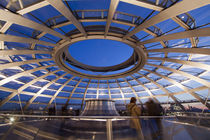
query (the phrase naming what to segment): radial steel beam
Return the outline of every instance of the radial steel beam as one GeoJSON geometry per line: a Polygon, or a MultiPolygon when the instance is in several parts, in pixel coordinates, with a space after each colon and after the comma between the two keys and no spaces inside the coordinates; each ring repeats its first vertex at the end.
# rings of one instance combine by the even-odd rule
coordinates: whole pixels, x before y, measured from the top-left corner
{"type": "MultiPolygon", "coordinates": [[[[186,93],[189,93],[191,95],[203,104],[205,105],[205,100],[204,100],[196,94],[195,95],[194,91],[190,90],[184,86],[180,83],[172,79],[167,77],[168,76],[165,76],[153,71],[145,69],[142,70],[145,70],[156,75],[158,75],[158,76],[163,78],[167,80],[180,88],[186,93]]],[[[208,107],[210,110],[210,104],[208,103],[207,102],[206,107],[208,107]]]]}
{"type": "Polygon", "coordinates": [[[80,22],[76,19],[74,15],[65,5],[62,0],[45,0],[47,1],[57,10],[65,17],[70,21],[71,21],[74,26],[76,26],[76,27],[83,35],[87,36],[87,34],[80,22]]]}
{"type": "Polygon", "coordinates": [[[119,1],[120,0],[111,0],[108,14],[107,23],[106,21],[105,35],[106,36],[109,30],[112,20],[113,17],[118,5],[119,1]]]}
{"type": "MultiPolygon", "coordinates": [[[[10,27],[12,24],[13,23],[7,22],[6,22],[0,30],[1,33],[5,33],[10,27]]],[[[4,41],[0,41],[1,43],[1,48],[3,51],[5,46],[4,45],[4,41]]]]}
{"type": "Polygon", "coordinates": [[[53,59],[34,59],[32,60],[22,61],[9,63],[3,64],[1,65],[0,70],[6,69],[10,67],[18,66],[26,64],[35,63],[37,63],[46,61],[50,61],[53,59]]]}
{"type": "MultiPolygon", "coordinates": [[[[33,11],[43,7],[49,4],[48,2],[44,1],[37,3],[33,5],[29,6],[18,11],[16,12],[22,15],[33,11]]],[[[12,23],[7,21],[4,25],[0,30],[1,33],[4,33],[9,29],[12,24],[12,23]]],[[[4,45],[4,41],[2,41],[3,46],[4,45]]],[[[4,48],[5,47],[1,48],[4,49],[4,48]]]]}
{"type": "Polygon", "coordinates": [[[108,88],[107,86],[109,97],[109,99],[112,99],[111,96],[110,88],[108,80],[107,79],[107,84],[108,88]]]}
{"type": "Polygon", "coordinates": [[[208,87],[210,87],[210,82],[207,81],[200,78],[187,73],[182,71],[178,70],[163,66],[152,64],[146,63],[146,65],[148,65],[159,68],[165,69],[171,71],[175,73],[177,73],[184,76],[189,78],[202,84],[208,87]]]}
{"type": "MultiPolygon", "coordinates": [[[[190,30],[192,28],[190,27],[184,22],[179,18],[176,16],[177,17],[173,17],[172,20],[173,20],[182,27],[186,30],[190,30]]],[[[190,39],[192,47],[196,47],[197,43],[196,45],[196,41],[195,37],[194,37],[190,38],[190,39]]]]}
{"type": "Polygon", "coordinates": [[[68,98],[67,103],[66,101],[66,105],[68,105],[70,100],[71,99],[74,92],[80,83],[81,83],[82,79],[83,78],[81,78],[74,87],[69,97],[68,98]]]}
{"type": "Polygon", "coordinates": [[[151,18],[138,26],[130,32],[123,37],[123,39],[126,39],[131,36],[139,32],[145,28],[147,28],[151,26],[161,22],[170,18],[174,17],[183,13],[185,13],[194,9],[196,9],[206,5],[210,4],[210,0],[184,0],[180,2],[179,2],[164,10],[151,18]]]}
{"type": "Polygon", "coordinates": [[[18,78],[27,74],[29,74],[33,72],[47,68],[54,66],[57,66],[55,65],[50,65],[46,66],[43,66],[29,70],[21,72],[22,73],[18,73],[12,76],[6,78],[0,81],[0,85],[2,85],[8,82],[18,78]]]}
{"type": "Polygon", "coordinates": [[[123,93],[119,83],[116,79],[116,82],[119,88],[121,96],[122,96],[122,100],[124,101],[124,105],[126,106],[126,101],[124,95],[124,93],[123,93]]]}
{"type": "MultiPolygon", "coordinates": [[[[18,90],[4,87],[0,86],[0,90],[12,92],[18,93],[18,90]]],[[[21,91],[21,94],[32,96],[36,95],[37,94],[33,92],[21,91]]],[[[53,96],[52,95],[40,94],[39,96],[41,97],[52,98],[53,96]]],[[[57,96],[57,98],[63,99],[67,99],[67,97],[57,96]]],[[[17,101],[18,103],[20,102],[18,101],[17,101]]]]}
{"type": "Polygon", "coordinates": [[[210,55],[210,49],[204,48],[165,48],[163,49],[156,49],[146,50],[144,51],[148,53],[153,52],[157,52],[172,53],[184,53],[197,54],[210,55]]]}
{"type": "MultiPolygon", "coordinates": [[[[35,37],[37,38],[35,39],[40,39],[42,37],[47,33],[43,32],[41,33],[35,37]]],[[[32,43],[30,49],[34,49],[36,45],[36,43],[32,43]]]]}
{"type": "Polygon", "coordinates": [[[150,96],[152,98],[156,101],[155,102],[159,103],[159,102],[149,89],[137,79],[131,75],[131,77],[139,83],[145,90],[150,96]]]}
{"type": "Polygon", "coordinates": [[[155,57],[148,57],[148,59],[157,60],[166,61],[170,62],[177,63],[185,65],[193,66],[197,68],[203,69],[209,71],[210,71],[210,65],[205,64],[196,62],[182,60],[176,59],[165,58],[155,57]]]}
{"type": "Polygon", "coordinates": [[[23,26],[31,28],[36,30],[45,32],[61,38],[65,40],[71,41],[69,40],[71,39],[59,33],[48,27],[41,24],[35,22],[20,15],[18,15],[8,11],[0,9],[0,20],[8,21],[8,22],[17,24],[23,26]]]}
{"type": "Polygon", "coordinates": [[[0,54],[1,56],[12,55],[17,55],[32,54],[50,54],[53,52],[49,51],[45,51],[33,50],[0,50],[0,54]]]}
{"type": "Polygon", "coordinates": [[[0,30],[1,33],[5,33],[9,28],[12,24],[12,23],[7,21],[0,30]]]}
{"type": "Polygon", "coordinates": [[[15,96],[19,93],[23,91],[24,89],[33,84],[39,80],[44,78],[50,75],[51,74],[55,74],[53,73],[57,72],[61,70],[55,70],[57,71],[50,72],[35,79],[34,79],[31,81],[22,86],[16,90],[12,92],[9,96],[6,97],[8,98],[6,98],[0,102],[0,107],[6,103],[15,96]]]}
{"type": "MultiPolygon", "coordinates": [[[[142,30],[149,34],[155,37],[157,37],[159,35],[155,33],[145,28],[145,29],[142,30]]],[[[163,42],[165,41],[160,41],[160,43],[163,47],[167,47],[165,43],[163,42]]]]}
{"type": "Polygon", "coordinates": [[[123,2],[124,2],[138,6],[153,10],[160,11],[164,9],[164,8],[151,3],[144,1],[130,0],[119,0],[123,2]]]}
{"type": "Polygon", "coordinates": [[[99,81],[98,79],[97,87],[96,92],[97,90],[96,99],[100,98],[99,97],[99,81]]]}
{"type": "Polygon", "coordinates": [[[85,97],[87,93],[88,87],[91,81],[92,80],[89,80],[87,85],[85,89],[84,95],[82,100],[81,109],[79,110],[82,110],[84,105],[84,102],[86,97],[85,97]]]}
{"type": "Polygon", "coordinates": [[[0,50],[4,50],[4,41],[0,41],[0,50]]]}
{"type": "MultiPolygon", "coordinates": [[[[42,2],[39,2],[35,4],[29,6],[17,11],[16,13],[21,14],[19,15],[24,15],[25,14],[33,11],[43,7],[49,5],[49,3],[45,1],[40,1],[42,2]]],[[[5,33],[9,28],[12,24],[12,23],[7,21],[4,25],[0,30],[0,32],[5,33]]]]}
{"type": "Polygon", "coordinates": [[[169,91],[155,81],[147,76],[144,75],[139,73],[138,71],[138,74],[142,76],[148,80],[152,83],[159,87],[161,90],[165,92],[168,96],[172,98],[173,101],[174,99],[174,102],[180,106],[183,111],[185,111],[185,109],[181,103],[172,95],[174,94],[170,94],[169,91]]]}
{"type": "MultiPolygon", "coordinates": [[[[80,22],[104,22],[109,20],[107,19],[97,19],[93,17],[93,19],[90,19],[90,17],[86,19],[79,19],[80,22]]],[[[116,20],[112,19],[111,18],[111,22],[125,25],[135,27],[137,26],[133,23],[129,23],[125,21],[122,21],[115,19],[116,20]]],[[[57,28],[62,27],[73,23],[70,22],[68,21],[65,22],[63,22],[54,26],[51,27],[53,28],[57,28]]],[[[157,34],[153,32],[146,28],[142,30],[149,34],[156,37],[158,36],[157,34]]],[[[160,42],[163,47],[167,47],[165,43],[162,41],[160,41],[160,42]]],[[[108,29],[107,32],[108,34],[108,29]]]]}
{"type": "Polygon", "coordinates": [[[23,15],[25,14],[33,11],[39,9],[48,5],[50,4],[46,1],[42,1],[40,2],[39,2],[35,4],[29,6],[17,11],[18,14],[23,15]]]}
{"type": "Polygon", "coordinates": [[[136,100],[137,98],[139,102],[141,104],[143,104],[139,98],[136,92],[131,85],[127,80],[125,77],[122,79],[125,79],[125,81],[129,86],[135,95],[136,96],[136,100]]]}
{"type": "Polygon", "coordinates": [[[28,110],[27,109],[39,95],[50,86],[55,82],[61,78],[68,74],[69,73],[66,73],[62,75],[57,77],[57,78],[51,81],[41,88],[36,94],[37,95],[35,95],[28,101],[24,107],[24,110],[28,110]]]}
{"type": "Polygon", "coordinates": [[[30,38],[21,37],[15,36],[10,35],[0,34],[0,41],[14,42],[27,43],[34,43],[43,45],[47,46],[51,46],[55,47],[60,45],[57,44],[54,44],[49,42],[38,40],[30,38]]]}
{"type": "Polygon", "coordinates": [[[197,37],[201,37],[210,36],[210,27],[206,27],[206,28],[197,29],[185,31],[171,34],[161,36],[151,39],[141,42],[136,43],[139,45],[142,45],[150,43],[159,42],[165,40],[170,40],[181,39],[186,38],[197,37]]]}
{"type": "Polygon", "coordinates": [[[53,101],[62,90],[74,77],[75,76],[72,77],[63,84],[56,92],[50,100],[45,109],[46,111],[52,103],[53,101]]]}

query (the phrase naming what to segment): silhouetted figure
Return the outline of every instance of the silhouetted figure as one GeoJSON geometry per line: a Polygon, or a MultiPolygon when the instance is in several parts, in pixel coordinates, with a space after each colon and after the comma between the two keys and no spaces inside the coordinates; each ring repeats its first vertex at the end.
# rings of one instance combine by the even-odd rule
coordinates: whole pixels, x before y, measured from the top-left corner
{"type": "Polygon", "coordinates": [[[78,116],[80,115],[80,110],[78,109],[76,110],[75,111],[75,115],[78,116]]]}
{"type": "MultiPolygon", "coordinates": [[[[141,108],[136,105],[136,98],[134,97],[132,97],[130,101],[130,104],[127,105],[127,111],[130,116],[137,117],[141,115],[141,108]]],[[[138,135],[138,139],[144,140],[142,139],[144,139],[141,127],[140,120],[137,118],[132,118],[130,122],[130,127],[133,129],[135,129],[138,135]]]]}
{"type": "Polygon", "coordinates": [[[63,116],[67,116],[68,114],[67,106],[66,105],[62,107],[61,110],[61,115],[63,116]]]}
{"type": "Polygon", "coordinates": [[[55,115],[55,107],[51,107],[50,109],[49,107],[48,114],[49,115],[55,115]]]}
{"type": "MultiPolygon", "coordinates": [[[[68,114],[67,106],[66,105],[62,107],[61,110],[61,115],[63,116],[67,116],[68,114]]],[[[65,122],[66,118],[62,118],[61,121],[60,128],[61,132],[62,130],[65,126],[65,122]]]]}
{"type": "MultiPolygon", "coordinates": [[[[150,100],[146,102],[147,114],[149,116],[161,116],[163,111],[163,109],[161,105],[157,103],[155,103],[152,99],[148,99],[150,100]]],[[[158,131],[157,129],[158,134],[156,134],[156,136],[157,136],[161,137],[159,138],[162,139],[162,129],[163,131],[162,127],[161,118],[157,118],[159,117],[155,118],[154,119],[155,122],[157,126],[158,131]]],[[[150,129],[154,131],[154,127],[150,127],[150,129]]],[[[156,138],[155,135],[155,134],[151,136],[153,136],[153,139],[156,138]]],[[[150,120],[152,120],[151,118],[150,120]]]]}

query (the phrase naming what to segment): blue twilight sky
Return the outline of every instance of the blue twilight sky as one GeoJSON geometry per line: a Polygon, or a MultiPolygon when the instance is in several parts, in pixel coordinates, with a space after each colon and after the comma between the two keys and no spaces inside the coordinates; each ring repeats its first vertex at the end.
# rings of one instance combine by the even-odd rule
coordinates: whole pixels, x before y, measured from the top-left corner
{"type": "Polygon", "coordinates": [[[111,40],[99,39],[90,39],[92,40],[87,40],[78,42],[73,44],[69,47],[69,51],[72,56],[78,61],[85,64],[93,66],[110,66],[119,64],[125,61],[129,58],[130,58],[133,52],[133,48],[132,48],[126,44],[116,41],[111,40]]]}

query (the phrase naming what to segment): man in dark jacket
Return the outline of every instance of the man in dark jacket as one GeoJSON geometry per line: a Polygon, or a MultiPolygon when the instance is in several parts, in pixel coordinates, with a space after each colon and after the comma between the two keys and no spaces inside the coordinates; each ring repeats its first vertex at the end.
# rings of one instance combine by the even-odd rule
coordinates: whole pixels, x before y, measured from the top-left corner
{"type": "MultiPolygon", "coordinates": [[[[157,126],[158,131],[157,129],[158,134],[160,137],[161,140],[162,138],[162,129],[163,131],[162,127],[161,118],[158,117],[159,116],[161,116],[163,111],[162,106],[160,104],[156,103],[151,99],[148,99],[150,100],[146,102],[146,104],[147,112],[148,116],[157,116],[157,117],[158,118],[154,118],[155,122],[157,126]]],[[[153,127],[151,127],[149,128],[153,130],[153,127]]],[[[152,137],[155,138],[155,136],[152,137]]],[[[152,120],[151,118],[150,120],[152,120]]]]}

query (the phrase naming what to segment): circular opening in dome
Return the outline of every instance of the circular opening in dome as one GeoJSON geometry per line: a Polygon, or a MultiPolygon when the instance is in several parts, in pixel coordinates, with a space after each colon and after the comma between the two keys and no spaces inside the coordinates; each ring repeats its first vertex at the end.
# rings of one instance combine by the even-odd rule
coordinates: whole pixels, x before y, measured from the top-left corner
{"type": "Polygon", "coordinates": [[[134,49],[128,45],[121,42],[116,41],[112,40],[100,39],[89,39],[91,40],[86,40],[77,42],[73,44],[69,47],[69,52],[70,54],[73,58],[81,63],[92,66],[100,67],[104,67],[116,65],[121,63],[125,61],[131,57],[134,51],[134,49]]]}
{"type": "Polygon", "coordinates": [[[131,74],[140,70],[144,65],[146,61],[146,54],[142,48],[136,46],[136,44],[128,40],[126,41],[116,37],[111,38],[109,37],[107,38],[111,40],[104,39],[104,36],[98,35],[98,37],[94,37],[97,39],[90,39],[82,37],[76,38],[77,39],[72,39],[71,43],[64,44],[56,50],[54,56],[56,63],[60,67],[64,70],[69,72],[71,74],[79,76],[84,78],[99,79],[112,79],[130,75],[131,74]],[[102,63],[103,55],[107,59],[106,63],[102,63]],[[112,39],[115,40],[116,41],[112,41],[112,39]],[[101,47],[99,49],[96,47],[101,47]],[[93,49],[90,47],[93,46],[93,49]],[[92,53],[92,56],[89,54],[92,53]]]}

